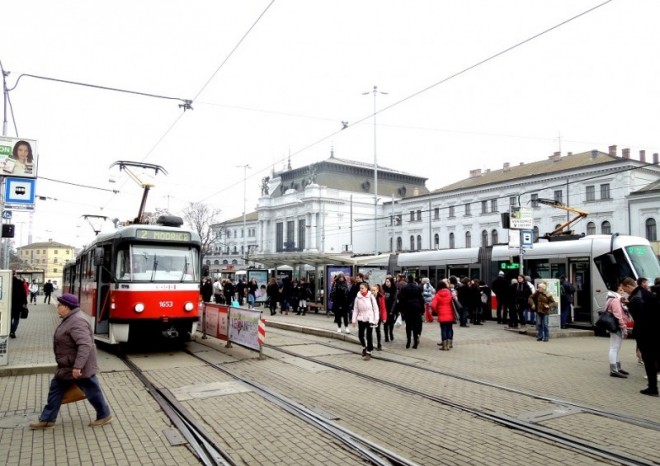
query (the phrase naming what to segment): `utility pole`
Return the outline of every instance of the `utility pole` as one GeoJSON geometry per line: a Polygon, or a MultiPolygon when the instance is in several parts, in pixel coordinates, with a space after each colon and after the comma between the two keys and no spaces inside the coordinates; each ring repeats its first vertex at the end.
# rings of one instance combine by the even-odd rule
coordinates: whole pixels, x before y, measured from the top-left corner
{"type": "Polygon", "coordinates": [[[372,92],[374,97],[373,112],[374,140],[374,219],[374,255],[378,255],[378,220],[377,222],[378,214],[378,175],[377,152],[377,127],[376,116],[377,110],[376,103],[378,94],[387,95],[387,92],[379,91],[376,85],[374,85],[373,90],[362,93],[362,95],[367,95],[372,92]]]}
{"type": "Polygon", "coordinates": [[[247,243],[246,220],[246,189],[247,169],[251,168],[249,164],[239,165],[236,167],[242,167],[244,170],[244,180],[243,213],[243,248],[244,260],[246,267],[248,264],[248,258],[249,256],[247,248],[247,243]]]}

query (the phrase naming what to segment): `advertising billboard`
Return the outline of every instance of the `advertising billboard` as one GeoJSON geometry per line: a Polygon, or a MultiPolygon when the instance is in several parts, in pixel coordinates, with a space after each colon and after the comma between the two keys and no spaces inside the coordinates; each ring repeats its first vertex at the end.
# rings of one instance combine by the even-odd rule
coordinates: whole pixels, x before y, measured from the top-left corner
{"type": "Polygon", "coordinates": [[[0,176],[6,176],[32,178],[36,178],[37,174],[38,162],[37,141],[29,139],[8,137],[9,136],[0,136],[0,176]]]}

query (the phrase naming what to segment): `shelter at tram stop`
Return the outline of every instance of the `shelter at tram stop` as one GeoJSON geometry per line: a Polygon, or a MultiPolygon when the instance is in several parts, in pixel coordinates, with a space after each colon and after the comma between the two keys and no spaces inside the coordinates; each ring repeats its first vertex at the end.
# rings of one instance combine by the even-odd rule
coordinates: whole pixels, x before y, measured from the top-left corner
{"type": "MultiPolygon", "coordinates": [[[[327,302],[333,278],[337,273],[342,272],[350,281],[355,273],[362,273],[376,283],[383,283],[388,268],[390,255],[386,254],[374,256],[355,257],[347,253],[290,252],[291,253],[258,254],[254,256],[254,261],[263,265],[264,269],[271,269],[270,275],[277,278],[288,275],[296,279],[304,278],[313,286],[316,304],[323,306],[323,310],[330,310],[332,305],[327,302]]],[[[261,269],[255,269],[254,272],[259,273],[261,269]]],[[[253,270],[248,270],[248,276],[253,270]]]]}

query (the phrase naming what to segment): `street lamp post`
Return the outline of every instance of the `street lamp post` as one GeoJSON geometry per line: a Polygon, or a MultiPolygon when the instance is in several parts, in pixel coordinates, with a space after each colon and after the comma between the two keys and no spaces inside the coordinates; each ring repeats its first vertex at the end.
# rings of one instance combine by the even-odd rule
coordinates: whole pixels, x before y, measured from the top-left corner
{"type": "Polygon", "coordinates": [[[387,92],[379,91],[376,85],[374,85],[373,90],[362,93],[362,95],[367,95],[373,92],[374,99],[373,116],[374,138],[374,216],[374,255],[378,255],[378,220],[377,222],[378,214],[378,175],[377,152],[377,129],[376,118],[377,110],[376,103],[378,94],[387,95],[387,92]]]}
{"type": "Polygon", "coordinates": [[[243,257],[246,267],[248,264],[248,257],[249,257],[247,249],[247,243],[246,220],[246,187],[247,173],[247,169],[251,168],[249,164],[241,165],[237,166],[244,168],[244,180],[243,213],[243,253],[244,257],[243,257]]]}

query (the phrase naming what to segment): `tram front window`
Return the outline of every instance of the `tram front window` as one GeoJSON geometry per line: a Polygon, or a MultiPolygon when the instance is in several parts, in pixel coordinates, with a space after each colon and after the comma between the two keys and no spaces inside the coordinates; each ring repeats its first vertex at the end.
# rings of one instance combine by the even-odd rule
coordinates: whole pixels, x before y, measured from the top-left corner
{"type": "Polygon", "coordinates": [[[628,256],[638,277],[643,277],[648,279],[652,282],[656,277],[660,277],[660,264],[657,257],[652,249],[647,246],[629,246],[625,248],[628,256]]]}
{"type": "Polygon", "coordinates": [[[117,256],[116,279],[124,281],[181,282],[195,282],[199,281],[198,272],[198,254],[195,249],[183,247],[169,246],[129,245],[129,249],[120,250],[117,256]]]}

